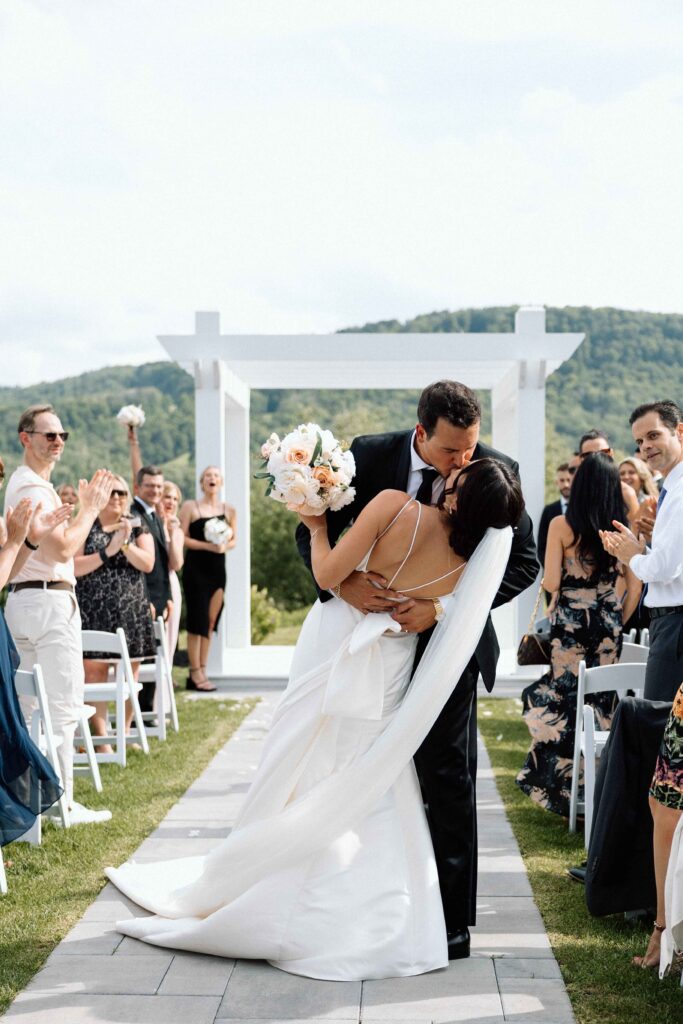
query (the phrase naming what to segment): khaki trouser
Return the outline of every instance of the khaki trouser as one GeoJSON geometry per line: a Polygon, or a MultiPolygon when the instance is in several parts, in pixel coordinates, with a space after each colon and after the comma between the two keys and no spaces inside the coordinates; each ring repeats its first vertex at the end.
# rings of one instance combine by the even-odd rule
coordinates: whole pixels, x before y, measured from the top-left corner
{"type": "MultiPolygon", "coordinates": [[[[74,734],[84,708],[84,678],[80,612],[75,595],[67,591],[27,589],[11,593],[8,597],[5,612],[6,621],[21,657],[20,669],[31,670],[35,664],[41,665],[54,734],[63,740],[57,748],[60,773],[68,806],[72,806],[74,734]]],[[[32,708],[24,705],[23,713],[29,720],[32,708]]]]}

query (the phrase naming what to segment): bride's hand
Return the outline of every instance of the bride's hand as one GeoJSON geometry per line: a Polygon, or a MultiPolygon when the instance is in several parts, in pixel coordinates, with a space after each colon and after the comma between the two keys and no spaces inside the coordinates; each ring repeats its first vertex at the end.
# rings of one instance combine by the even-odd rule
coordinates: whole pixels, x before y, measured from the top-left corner
{"type": "Polygon", "coordinates": [[[302,523],[309,529],[311,533],[318,529],[326,526],[327,522],[327,518],[325,512],[321,515],[317,516],[304,515],[299,512],[299,517],[302,523]]]}

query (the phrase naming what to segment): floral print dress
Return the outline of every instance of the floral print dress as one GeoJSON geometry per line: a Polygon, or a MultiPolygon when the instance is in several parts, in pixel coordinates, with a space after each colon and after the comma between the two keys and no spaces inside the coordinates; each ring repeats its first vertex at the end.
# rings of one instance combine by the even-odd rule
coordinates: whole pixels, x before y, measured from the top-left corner
{"type": "Polygon", "coordinates": [[[650,795],[663,805],[678,810],[683,810],[683,684],[681,684],[674,700],[671,712],[666,725],[650,790],[650,795]]]}
{"type": "MultiPolygon", "coordinates": [[[[616,590],[618,572],[616,568],[600,575],[583,575],[581,564],[575,558],[568,558],[563,569],[558,602],[551,622],[551,669],[540,679],[522,692],[523,714],[533,740],[524,764],[515,781],[530,798],[541,806],[563,816],[568,816],[573,764],[579,662],[584,659],[588,668],[615,663],[620,656],[622,643],[622,602],[616,590]]],[[[615,693],[588,695],[585,701],[595,707],[597,729],[608,730],[618,699],[615,693]]]]}

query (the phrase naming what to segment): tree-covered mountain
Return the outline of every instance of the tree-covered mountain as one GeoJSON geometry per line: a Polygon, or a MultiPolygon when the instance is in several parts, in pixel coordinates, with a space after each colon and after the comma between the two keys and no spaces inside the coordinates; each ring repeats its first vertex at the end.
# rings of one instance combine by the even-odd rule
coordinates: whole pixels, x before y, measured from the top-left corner
{"type": "MultiPolygon", "coordinates": [[[[633,451],[627,417],[635,404],[663,397],[683,401],[683,315],[646,313],[608,308],[569,307],[547,310],[547,330],[586,333],[586,338],[573,357],[549,378],[547,389],[547,481],[549,485],[554,465],[573,451],[580,433],[593,426],[606,428],[620,453],[633,451]]],[[[135,367],[113,367],[27,388],[0,388],[0,452],[10,473],[21,457],[15,428],[21,411],[34,402],[53,402],[71,435],[63,458],[54,475],[55,483],[75,480],[103,464],[128,475],[126,431],[114,419],[122,404],[142,404],[148,420],[140,433],[143,459],[160,463],[186,494],[194,494],[194,389],[191,377],[173,363],[164,362],[135,367]]],[[[375,391],[281,390],[252,392],[251,435],[256,464],[260,442],[274,430],[280,433],[305,420],[322,422],[349,442],[356,434],[411,427],[414,423],[417,392],[409,389],[375,391]]],[[[280,602],[291,606],[309,599],[312,588],[292,543],[292,516],[274,502],[254,500],[252,515],[253,578],[260,585],[266,585],[280,602]]],[[[513,330],[514,307],[493,307],[487,309],[433,312],[405,322],[387,321],[347,329],[367,332],[503,332],[513,330]]],[[[483,436],[490,434],[489,401],[484,394],[483,436]]],[[[262,495],[262,485],[254,482],[254,496],[262,495]]]]}

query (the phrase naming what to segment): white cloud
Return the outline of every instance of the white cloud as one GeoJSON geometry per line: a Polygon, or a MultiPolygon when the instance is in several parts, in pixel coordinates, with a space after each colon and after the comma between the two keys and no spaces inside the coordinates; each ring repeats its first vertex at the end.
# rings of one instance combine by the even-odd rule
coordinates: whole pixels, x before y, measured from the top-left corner
{"type": "Polygon", "coordinates": [[[5,142],[0,174],[3,382],[31,382],[109,363],[163,358],[156,334],[190,332],[194,309],[220,309],[224,330],[252,332],[326,331],[365,320],[404,317],[438,308],[531,301],[680,310],[681,76],[678,71],[683,15],[676,3],[556,3],[527,0],[311,3],[123,0],[111,5],[10,0],[0,17],[0,131],[5,142]]]}

